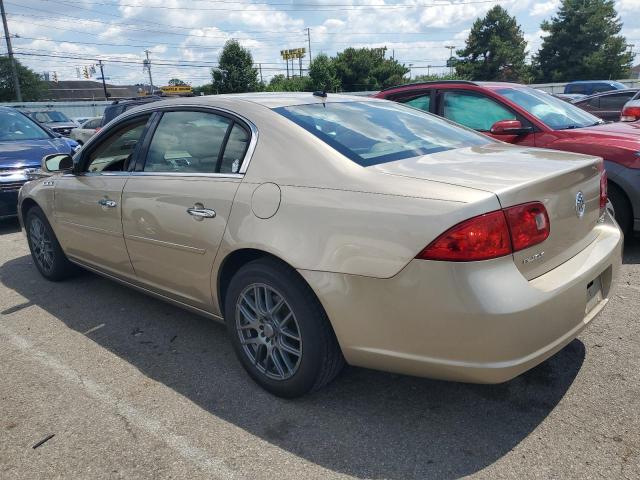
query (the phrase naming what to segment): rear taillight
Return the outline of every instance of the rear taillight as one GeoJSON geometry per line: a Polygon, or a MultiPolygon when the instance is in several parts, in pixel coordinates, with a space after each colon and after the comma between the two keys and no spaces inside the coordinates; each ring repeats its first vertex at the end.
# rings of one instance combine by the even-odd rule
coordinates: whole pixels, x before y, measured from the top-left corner
{"type": "Polygon", "coordinates": [[[508,222],[513,250],[515,252],[525,249],[542,242],[549,236],[550,230],[550,223],[546,209],[542,203],[538,202],[534,202],[506,208],[504,211],[508,222]]]}
{"type": "Polygon", "coordinates": [[[417,259],[461,262],[486,260],[505,256],[517,251],[525,249],[542,242],[550,235],[550,225],[547,212],[543,204],[539,202],[533,202],[503,209],[478,216],[462,222],[442,234],[417,255],[417,259]]]}
{"type": "Polygon", "coordinates": [[[602,215],[606,209],[608,198],[608,190],[607,185],[608,180],[607,173],[603,166],[600,173],[600,189],[599,202],[600,214],[602,215]]]}
{"type": "Polygon", "coordinates": [[[640,120],[640,106],[631,106],[623,109],[620,120],[622,121],[629,122],[640,120]]]}
{"type": "Polygon", "coordinates": [[[96,128],[94,133],[96,133],[100,131],[101,127],[98,127],[96,128]]]}

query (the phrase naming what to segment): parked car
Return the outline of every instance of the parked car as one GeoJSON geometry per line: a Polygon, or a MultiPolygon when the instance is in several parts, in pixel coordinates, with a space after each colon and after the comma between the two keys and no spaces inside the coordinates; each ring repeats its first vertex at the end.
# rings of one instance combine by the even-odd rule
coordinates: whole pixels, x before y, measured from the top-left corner
{"type": "Polygon", "coordinates": [[[15,109],[7,107],[0,107],[0,218],[15,217],[17,213],[17,203],[18,191],[29,178],[30,172],[35,169],[39,169],[43,155],[55,153],[71,154],[79,147],[75,141],[57,136],[49,132],[27,116],[15,109]]]}
{"type": "Polygon", "coordinates": [[[609,179],[609,196],[614,206],[618,223],[625,232],[640,231],[640,125],[621,123],[604,124],[602,120],[569,103],[522,85],[497,82],[440,81],[393,87],[378,93],[377,97],[395,100],[434,113],[503,141],[511,143],[599,156],[604,158],[609,179]]]}
{"type": "Polygon", "coordinates": [[[625,104],[621,113],[620,120],[626,122],[636,122],[640,120],[640,90],[630,101],[625,104]]]}
{"type": "Polygon", "coordinates": [[[630,89],[612,91],[594,94],[572,102],[571,103],[584,110],[606,121],[613,122],[620,121],[621,113],[624,105],[636,95],[639,89],[630,89]]]}
{"type": "Polygon", "coordinates": [[[20,211],[35,265],[46,279],[62,280],[79,265],[212,318],[226,322],[230,340],[242,365],[261,386],[278,395],[293,397],[321,387],[338,374],[344,362],[365,367],[452,380],[487,383],[506,381],[548,358],[572,340],[605,307],[621,262],[622,233],[606,210],[606,184],[602,158],[509,145],[403,105],[364,97],[303,93],[214,96],[156,102],[125,113],[92,137],[76,155],[45,156],[42,169],[66,174],[28,183],[20,193],[20,211]]]}
{"type": "Polygon", "coordinates": [[[41,111],[31,111],[25,112],[29,117],[48,128],[54,132],[64,136],[69,136],[71,130],[77,127],[78,125],[61,112],[53,110],[43,110],[41,111]]]}
{"type": "Polygon", "coordinates": [[[614,90],[623,90],[627,88],[627,86],[619,82],[607,80],[596,80],[590,81],[577,81],[571,82],[565,85],[564,92],[566,94],[576,94],[591,95],[596,93],[614,90]]]}
{"type": "Polygon", "coordinates": [[[115,118],[126,111],[138,106],[164,99],[164,97],[156,95],[151,96],[128,98],[130,99],[116,100],[110,105],[106,106],[103,116],[103,126],[107,124],[115,118]]]}
{"type": "Polygon", "coordinates": [[[581,94],[569,94],[558,93],[554,94],[551,94],[555,97],[568,102],[572,102],[577,101],[586,97],[585,95],[581,94]]]}
{"type": "Polygon", "coordinates": [[[70,137],[75,140],[80,144],[83,144],[96,133],[99,131],[102,125],[103,119],[102,117],[95,117],[86,120],[82,125],[78,127],[71,130],[70,137]]]}

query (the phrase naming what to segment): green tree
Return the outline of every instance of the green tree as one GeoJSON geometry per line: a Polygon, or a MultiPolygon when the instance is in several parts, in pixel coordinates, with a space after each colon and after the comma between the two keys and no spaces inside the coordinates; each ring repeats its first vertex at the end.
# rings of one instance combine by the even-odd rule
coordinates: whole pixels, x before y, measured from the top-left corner
{"type": "Polygon", "coordinates": [[[333,92],[337,90],[340,86],[340,82],[336,75],[336,69],[334,61],[325,54],[320,54],[315,57],[311,63],[309,69],[310,86],[312,90],[319,90],[333,92]]]}
{"type": "Polygon", "coordinates": [[[524,38],[523,33],[515,18],[509,15],[505,9],[498,5],[487,12],[485,17],[476,19],[467,39],[465,48],[457,51],[459,58],[455,65],[456,73],[461,76],[475,80],[524,81],[529,80],[529,69],[525,63],[527,43],[524,38]]]}
{"type": "Polygon", "coordinates": [[[625,78],[629,73],[633,56],[627,49],[626,39],[620,35],[622,24],[617,14],[613,0],[563,0],[556,16],[549,21],[544,21],[540,27],[549,34],[544,37],[542,45],[533,62],[537,81],[545,82],[556,82],[592,79],[608,79],[625,78]]]}
{"type": "MultiPolygon", "coordinates": [[[[39,75],[30,69],[24,66],[17,60],[15,60],[20,84],[23,101],[36,101],[43,97],[46,90],[46,84],[39,75]]],[[[13,78],[10,61],[7,56],[0,56],[0,101],[5,102],[15,101],[16,99],[13,78]]]]}
{"type": "Polygon", "coordinates": [[[266,91],[277,92],[291,92],[310,91],[311,87],[309,77],[292,77],[287,79],[285,75],[279,74],[271,78],[271,80],[265,88],[266,91]]]}
{"type": "Polygon", "coordinates": [[[375,90],[402,83],[409,69],[394,59],[386,58],[386,47],[380,48],[348,48],[339,54],[332,60],[335,66],[337,77],[340,81],[341,87],[344,91],[352,91],[375,90]]]}
{"type": "Polygon", "coordinates": [[[213,85],[213,90],[217,93],[236,93],[249,92],[259,90],[258,71],[253,66],[253,59],[251,53],[246,49],[241,46],[237,40],[230,40],[225,43],[222,53],[219,58],[219,68],[212,69],[213,85]]]}
{"type": "Polygon", "coordinates": [[[168,85],[171,86],[186,86],[187,84],[183,81],[181,79],[175,78],[173,78],[168,81],[168,85]]]}

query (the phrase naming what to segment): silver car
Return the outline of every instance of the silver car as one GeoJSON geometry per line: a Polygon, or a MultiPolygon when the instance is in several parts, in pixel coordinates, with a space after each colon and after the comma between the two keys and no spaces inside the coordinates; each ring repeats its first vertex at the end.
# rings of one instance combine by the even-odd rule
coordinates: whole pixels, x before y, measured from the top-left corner
{"type": "Polygon", "coordinates": [[[103,117],[95,117],[88,119],[78,127],[71,130],[70,137],[75,140],[82,145],[88,141],[92,136],[100,130],[103,121],[103,117]]]}

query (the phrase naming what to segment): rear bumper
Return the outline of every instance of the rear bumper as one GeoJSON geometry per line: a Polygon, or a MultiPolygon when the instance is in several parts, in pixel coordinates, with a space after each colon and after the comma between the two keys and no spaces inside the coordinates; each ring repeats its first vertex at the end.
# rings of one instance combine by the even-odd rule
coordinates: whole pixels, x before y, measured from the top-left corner
{"type": "Polygon", "coordinates": [[[621,263],[623,236],[608,214],[604,223],[598,225],[598,235],[595,241],[573,258],[534,280],[526,281],[510,257],[482,262],[456,263],[413,260],[394,278],[382,279],[323,272],[301,271],[324,305],[348,364],[413,375],[468,382],[497,383],[508,380],[540,363],[561,349],[572,340],[592,321],[608,302],[612,284],[621,263]],[[587,285],[598,277],[602,283],[602,299],[586,313],[587,285]]]}

